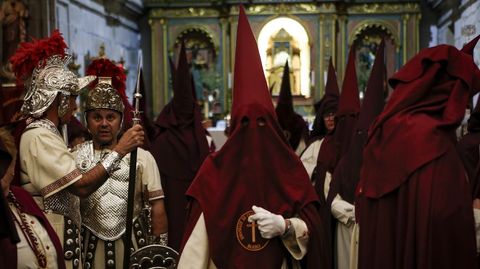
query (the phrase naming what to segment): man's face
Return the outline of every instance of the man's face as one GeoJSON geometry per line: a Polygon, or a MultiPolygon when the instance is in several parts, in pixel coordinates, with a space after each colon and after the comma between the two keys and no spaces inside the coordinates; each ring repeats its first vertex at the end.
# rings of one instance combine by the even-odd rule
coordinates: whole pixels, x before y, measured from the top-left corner
{"type": "Polygon", "coordinates": [[[329,113],[323,115],[323,118],[325,126],[329,132],[333,130],[335,127],[335,114],[333,112],[329,112],[329,113]]]}
{"type": "Polygon", "coordinates": [[[78,108],[76,102],[77,95],[72,95],[68,97],[68,109],[65,115],[60,118],[60,123],[62,124],[66,124],[69,122],[70,122],[72,115],[77,109],[78,108]]]}
{"type": "Polygon", "coordinates": [[[105,146],[116,144],[117,140],[117,136],[121,127],[121,114],[116,111],[108,109],[96,109],[87,112],[87,126],[92,136],[93,141],[96,145],[105,146]]]}

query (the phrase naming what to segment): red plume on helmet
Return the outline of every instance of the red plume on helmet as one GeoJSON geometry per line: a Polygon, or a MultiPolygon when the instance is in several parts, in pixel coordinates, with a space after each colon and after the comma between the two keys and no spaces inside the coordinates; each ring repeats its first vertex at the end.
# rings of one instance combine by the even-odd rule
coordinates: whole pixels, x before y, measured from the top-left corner
{"type": "Polygon", "coordinates": [[[65,56],[65,50],[68,48],[61,34],[58,30],[54,30],[51,35],[52,36],[42,39],[34,40],[31,42],[21,42],[14,55],[9,59],[18,82],[21,83],[21,81],[30,77],[33,71],[38,65],[42,65],[44,60],[54,55],[58,55],[65,56]]]}
{"type": "Polygon", "coordinates": [[[123,114],[125,127],[131,126],[132,120],[132,114],[133,108],[131,104],[130,104],[126,95],[126,76],[125,71],[123,68],[116,65],[110,60],[105,58],[100,58],[91,62],[86,71],[86,75],[92,75],[97,76],[97,79],[89,86],[92,90],[98,83],[98,77],[110,77],[112,83],[112,87],[117,90],[122,99],[125,109],[123,114]]]}

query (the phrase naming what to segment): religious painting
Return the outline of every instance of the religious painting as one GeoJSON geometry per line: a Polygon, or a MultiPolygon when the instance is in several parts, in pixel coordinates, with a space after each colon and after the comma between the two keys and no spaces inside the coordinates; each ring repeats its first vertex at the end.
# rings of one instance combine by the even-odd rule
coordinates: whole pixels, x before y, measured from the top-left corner
{"type": "MultiPolygon", "coordinates": [[[[220,93],[222,80],[220,74],[217,70],[217,63],[216,65],[217,53],[213,40],[209,33],[202,29],[198,28],[190,28],[181,32],[176,38],[174,51],[178,54],[181,42],[184,42],[186,48],[187,60],[191,67],[191,71],[193,78],[196,97],[203,109],[205,118],[211,118],[222,113],[223,113],[220,101],[220,93]]],[[[177,59],[178,55],[174,57],[177,59]]]]}
{"type": "MultiPolygon", "coordinates": [[[[395,57],[395,44],[390,33],[381,27],[376,25],[370,25],[361,30],[356,36],[354,43],[356,49],[357,65],[356,63],[357,78],[360,94],[360,98],[363,99],[372,67],[375,59],[375,55],[382,39],[385,39],[385,55],[387,70],[392,71],[395,57]]],[[[385,93],[386,96],[389,93],[385,93]]]]}

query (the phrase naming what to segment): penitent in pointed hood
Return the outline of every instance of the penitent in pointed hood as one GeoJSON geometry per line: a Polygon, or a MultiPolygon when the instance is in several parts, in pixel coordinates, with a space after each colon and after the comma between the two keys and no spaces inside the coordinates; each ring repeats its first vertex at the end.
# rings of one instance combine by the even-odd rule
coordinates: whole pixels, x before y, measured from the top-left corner
{"type": "Polygon", "coordinates": [[[313,128],[310,135],[310,141],[319,137],[325,136],[328,132],[324,122],[323,116],[331,113],[335,114],[337,110],[339,98],[339,90],[335,68],[334,68],[332,59],[330,56],[328,71],[327,79],[325,87],[325,94],[319,102],[318,108],[316,112],[316,116],[314,121],[313,128]]]}
{"type": "Polygon", "coordinates": [[[282,78],[281,86],[276,109],[278,115],[278,110],[282,110],[286,112],[294,113],[293,105],[293,101],[291,92],[290,79],[290,72],[288,62],[288,60],[286,60],[284,68],[282,78]]]}
{"type": "Polygon", "coordinates": [[[158,133],[152,143],[151,147],[151,151],[157,162],[161,174],[179,180],[191,181],[200,167],[201,164],[209,152],[208,143],[206,137],[206,132],[201,122],[201,116],[200,111],[193,96],[190,70],[187,61],[185,47],[182,43],[179,55],[178,65],[176,68],[170,60],[171,65],[174,95],[172,99],[162,110],[155,123],[158,128],[158,133]]]}
{"type": "Polygon", "coordinates": [[[461,51],[465,53],[473,56],[473,51],[477,44],[479,39],[480,39],[480,35],[479,35],[473,39],[468,43],[463,46],[461,50],[461,51]]]}
{"type": "Polygon", "coordinates": [[[280,125],[285,132],[287,140],[292,148],[296,150],[299,145],[302,138],[306,141],[308,134],[308,127],[302,116],[298,114],[294,111],[290,83],[290,73],[289,71],[288,60],[285,64],[280,92],[277,104],[275,111],[280,125]]]}
{"type": "Polygon", "coordinates": [[[338,108],[336,115],[337,120],[334,135],[335,145],[337,149],[337,153],[335,165],[341,157],[345,155],[349,147],[350,138],[354,130],[355,125],[358,118],[358,114],[360,111],[360,104],[356,70],[356,53],[355,47],[353,44],[350,48],[349,56],[341,92],[338,108]]]}
{"type": "MultiPolygon", "coordinates": [[[[275,239],[267,241],[255,230],[257,240],[252,244],[263,247],[254,252],[244,247],[252,243],[249,236],[239,236],[239,232],[247,223],[245,217],[252,213],[251,209],[252,205],[262,206],[272,212],[288,217],[299,215],[307,224],[311,238],[318,238],[317,230],[321,224],[319,215],[317,221],[309,219],[303,214],[307,212],[316,212],[314,205],[317,200],[315,192],[309,181],[306,171],[299,159],[286,143],[281,129],[277,122],[271,99],[266,82],[256,42],[243,8],[240,6],[236,45],[231,133],[225,145],[217,152],[207,157],[187,193],[204,215],[209,244],[210,257],[218,268],[280,268],[283,260],[284,250],[281,240],[275,239]]],[[[310,240],[308,248],[315,256],[309,257],[308,262],[314,263],[318,258],[316,240],[310,240]]],[[[188,237],[198,219],[191,216],[185,235],[188,237]]],[[[321,265],[312,266],[308,268],[321,268],[321,265]]]]}
{"type": "Polygon", "coordinates": [[[373,121],[381,112],[385,104],[384,98],[384,94],[386,87],[386,68],[384,60],[384,43],[383,39],[377,50],[374,63],[370,75],[368,82],[365,96],[355,129],[350,139],[350,146],[347,153],[340,161],[335,171],[334,175],[335,185],[331,188],[332,192],[329,196],[329,200],[334,198],[338,192],[343,199],[354,205],[355,193],[356,187],[360,177],[360,170],[363,160],[362,152],[367,139],[368,130],[373,121]]]}
{"type": "Polygon", "coordinates": [[[352,45],[349,52],[348,61],[345,74],[337,112],[337,116],[343,116],[343,115],[359,113],[360,109],[359,91],[358,88],[356,69],[356,60],[355,47],[356,46],[352,45]]]}
{"type": "Polygon", "coordinates": [[[255,38],[251,30],[242,7],[240,14],[238,25],[237,40],[241,38],[242,42],[237,42],[237,45],[235,54],[234,85],[232,107],[232,131],[235,127],[241,109],[253,104],[262,106],[271,116],[275,117],[275,113],[264,75],[263,69],[260,58],[255,38]]]}
{"type": "Polygon", "coordinates": [[[336,113],[338,106],[339,98],[340,94],[338,84],[336,72],[335,68],[333,64],[332,58],[330,58],[326,85],[325,86],[325,95],[324,95],[321,109],[324,115],[327,112],[332,112],[336,113]]]}
{"type": "Polygon", "coordinates": [[[385,104],[384,97],[386,86],[386,70],[384,53],[384,49],[385,43],[383,39],[378,48],[376,53],[374,62],[370,76],[368,82],[364,100],[362,106],[359,117],[357,126],[356,130],[361,130],[366,133],[368,129],[373,121],[380,113],[382,111],[385,104]]]}
{"type": "Polygon", "coordinates": [[[173,109],[176,115],[181,118],[185,117],[189,118],[192,113],[193,115],[194,108],[194,104],[195,100],[192,94],[192,89],[191,76],[186,56],[185,46],[182,42],[181,46],[178,65],[176,69],[174,82],[173,87],[174,94],[172,101],[173,105],[173,109]]]}

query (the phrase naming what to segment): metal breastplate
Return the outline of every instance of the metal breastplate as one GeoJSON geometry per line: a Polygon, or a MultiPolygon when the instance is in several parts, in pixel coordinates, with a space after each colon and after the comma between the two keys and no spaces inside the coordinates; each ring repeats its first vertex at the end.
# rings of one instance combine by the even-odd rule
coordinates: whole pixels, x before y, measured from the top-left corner
{"type": "MultiPolygon", "coordinates": [[[[122,159],[118,170],[113,173],[102,186],[86,198],[81,200],[81,204],[82,224],[88,228],[94,234],[102,240],[108,240],[112,241],[120,238],[125,231],[125,223],[127,207],[128,191],[129,163],[122,159]]],[[[95,152],[92,141],[88,141],[79,146],[76,155],[76,160],[77,168],[83,173],[91,169],[99,162],[102,157],[100,153],[95,152]]]]}
{"type": "MultiPolygon", "coordinates": [[[[80,227],[81,219],[79,210],[80,206],[80,200],[78,196],[76,196],[65,189],[43,199],[44,211],[63,215],[69,217],[74,223],[78,227],[80,227]]],[[[29,124],[26,128],[26,130],[37,128],[44,128],[56,134],[60,137],[61,136],[58,130],[52,122],[46,119],[38,119],[29,124]]]]}
{"type": "Polygon", "coordinates": [[[79,211],[80,205],[80,201],[79,197],[72,194],[66,190],[62,190],[48,197],[43,199],[44,207],[44,211],[48,213],[48,212],[52,212],[58,214],[69,217],[74,223],[76,227],[80,227],[81,221],[81,216],[79,211]]]}

